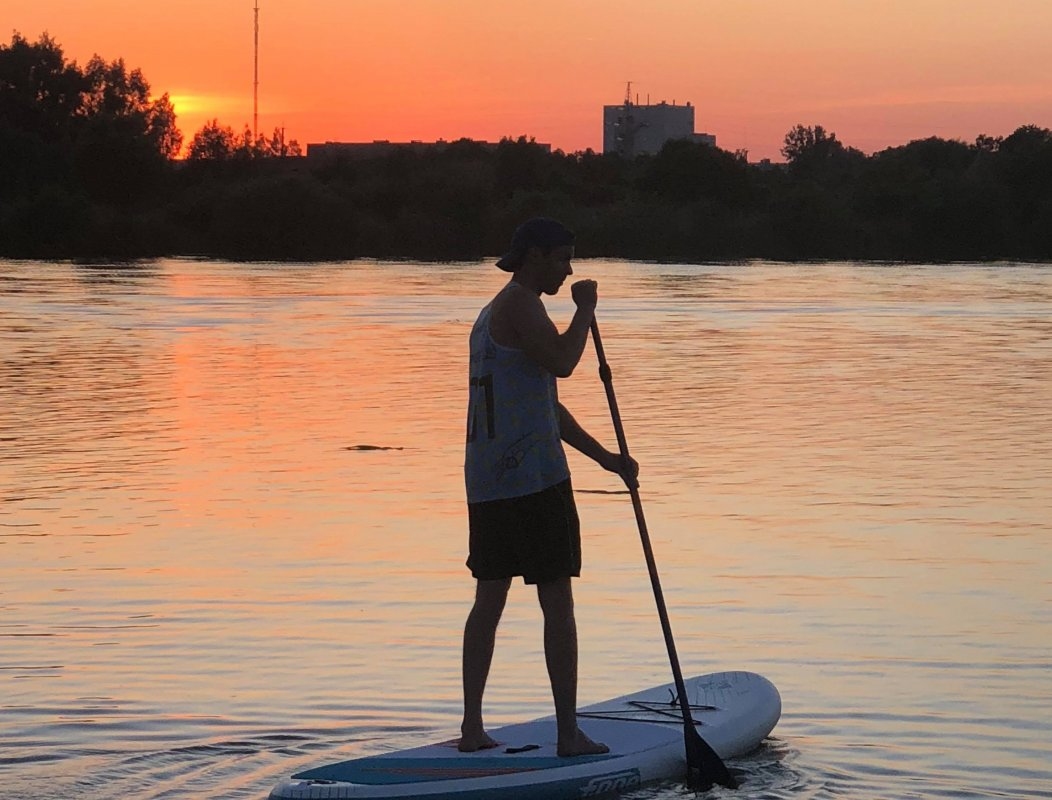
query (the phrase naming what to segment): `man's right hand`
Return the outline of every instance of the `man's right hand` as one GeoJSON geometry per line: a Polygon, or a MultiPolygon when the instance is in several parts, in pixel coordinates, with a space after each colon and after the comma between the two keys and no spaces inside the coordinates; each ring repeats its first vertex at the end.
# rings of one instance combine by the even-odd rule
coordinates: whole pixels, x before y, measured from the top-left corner
{"type": "Polygon", "coordinates": [[[597,283],[595,280],[585,279],[574,282],[571,287],[571,296],[578,308],[589,310],[594,310],[597,304],[597,283]]]}

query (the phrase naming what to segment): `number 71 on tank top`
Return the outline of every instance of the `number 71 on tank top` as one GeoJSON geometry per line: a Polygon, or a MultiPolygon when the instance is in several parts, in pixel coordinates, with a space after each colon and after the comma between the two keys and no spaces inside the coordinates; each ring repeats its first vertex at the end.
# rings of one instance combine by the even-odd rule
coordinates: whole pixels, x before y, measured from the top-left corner
{"type": "Polygon", "coordinates": [[[470,377],[470,388],[467,439],[468,444],[476,440],[478,429],[479,403],[483,405],[485,411],[487,438],[496,439],[495,422],[495,406],[492,374],[486,374],[481,376],[470,377]]]}

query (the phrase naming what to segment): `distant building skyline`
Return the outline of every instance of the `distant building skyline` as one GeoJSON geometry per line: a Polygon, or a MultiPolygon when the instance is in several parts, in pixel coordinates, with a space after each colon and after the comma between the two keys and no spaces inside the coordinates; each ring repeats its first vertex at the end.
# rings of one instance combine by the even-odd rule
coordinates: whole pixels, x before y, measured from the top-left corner
{"type": "MultiPolygon", "coordinates": [[[[656,155],[667,142],[673,140],[688,140],[714,147],[717,143],[715,134],[695,131],[695,106],[689,101],[683,105],[661,101],[655,104],[633,102],[628,94],[621,105],[603,105],[603,154],[616,154],[630,159],[640,155],[656,155]]],[[[355,159],[383,156],[397,149],[407,149],[418,153],[444,149],[459,139],[448,140],[442,138],[432,141],[417,139],[398,142],[385,139],[375,139],[371,141],[327,141],[306,144],[305,155],[315,161],[343,158],[355,159]]],[[[498,147],[496,143],[465,136],[459,138],[490,149],[498,147]]],[[[535,142],[549,153],[552,149],[552,144],[535,142]]]]}
{"type": "MultiPolygon", "coordinates": [[[[401,142],[393,142],[382,138],[368,142],[350,142],[328,141],[320,143],[307,143],[305,156],[313,161],[327,161],[341,159],[360,159],[381,157],[399,149],[407,149],[417,153],[424,153],[432,150],[441,151],[460,141],[467,141],[488,150],[496,149],[500,143],[478,140],[466,136],[452,140],[439,139],[434,141],[412,140],[401,142]]],[[[550,154],[552,148],[549,143],[530,142],[550,154]]]]}
{"type": "Polygon", "coordinates": [[[633,158],[639,155],[656,155],[667,141],[686,139],[716,147],[716,135],[695,132],[695,108],[689,101],[684,105],[662,101],[656,104],[633,102],[628,95],[621,105],[607,105],[603,107],[603,154],[619,154],[627,158],[633,158]]]}

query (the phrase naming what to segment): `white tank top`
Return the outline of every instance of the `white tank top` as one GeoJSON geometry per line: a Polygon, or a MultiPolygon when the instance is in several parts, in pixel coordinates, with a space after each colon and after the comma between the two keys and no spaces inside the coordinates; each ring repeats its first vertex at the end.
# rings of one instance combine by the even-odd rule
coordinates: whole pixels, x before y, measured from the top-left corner
{"type": "Polygon", "coordinates": [[[523,496],[541,491],[567,479],[569,471],[559,432],[556,378],[548,370],[532,361],[524,351],[502,346],[492,340],[489,329],[492,302],[480,311],[470,335],[470,375],[465,466],[465,477],[468,503],[474,503],[523,496]]]}

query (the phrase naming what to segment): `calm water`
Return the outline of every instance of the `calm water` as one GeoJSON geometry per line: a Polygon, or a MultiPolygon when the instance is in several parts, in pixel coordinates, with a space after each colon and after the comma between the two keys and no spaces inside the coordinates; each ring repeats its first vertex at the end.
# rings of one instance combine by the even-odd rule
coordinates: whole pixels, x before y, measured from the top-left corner
{"type": "MultiPolygon", "coordinates": [[[[283,774],[325,761],[400,748],[455,734],[459,722],[459,644],[473,588],[463,564],[466,538],[461,478],[468,328],[504,276],[486,265],[347,264],[282,266],[166,261],[130,268],[0,261],[0,799],[262,798],[283,774]]],[[[762,750],[735,765],[747,774],[741,798],[1052,798],[1052,266],[668,265],[579,261],[578,274],[600,280],[599,317],[631,448],[642,465],[642,495],[685,672],[749,669],[769,676],[783,693],[784,717],[762,750]]],[[[571,453],[585,533],[585,572],[576,585],[581,641],[581,702],[592,702],[668,681],[668,666],[629,501],[611,476],[571,453]]],[[[501,632],[486,705],[490,725],[551,713],[535,597],[517,584],[501,632]]],[[[600,439],[614,440],[591,349],[576,374],[560,385],[564,401],[600,439]]],[[[638,792],[636,797],[679,798],[687,791],[672,783],[638,792]]],[[[548,304],[562,326],[573,306],[561,296],[548,304]]]]}

